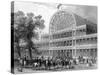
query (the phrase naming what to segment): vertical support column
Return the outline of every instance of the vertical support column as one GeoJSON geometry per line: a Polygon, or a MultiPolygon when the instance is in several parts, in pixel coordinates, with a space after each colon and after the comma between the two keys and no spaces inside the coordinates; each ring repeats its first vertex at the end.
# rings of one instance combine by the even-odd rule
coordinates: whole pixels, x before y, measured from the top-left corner
{"type": "Polygon", "coordinates": [[[74,54],[71,56],[76,57],[76,26],[74,25],[72,29],[73,30],[72,33],[72,50],[74,50],[72,54],[74,54]]]}
{"type": "Polygon", "coordinates": [[[76,51],[77,53],[76,49],[77,51],[76,46],[76,26],[75,24],[74,31],[75,31],[74,34],[74,41],[75,39],[74,44],[74,55],[75,59],[77,57],[76,53],[77,55],[76,51]]]}

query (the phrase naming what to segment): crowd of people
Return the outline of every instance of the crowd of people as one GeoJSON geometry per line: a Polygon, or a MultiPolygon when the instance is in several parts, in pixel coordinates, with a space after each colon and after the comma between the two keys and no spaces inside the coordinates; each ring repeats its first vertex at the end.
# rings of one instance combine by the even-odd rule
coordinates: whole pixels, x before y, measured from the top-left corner
{"type": "Polygon", "coordinates": [[[92,59],[85,59],[82,57],[78,57],[77,59],[71,58],[52,58],[48,57],[46,58],[42,56],[43,57],[37,57],[30,60],[27,60],[26,57],[22,58],[19,58],[20,68],[18,68],[19,71],[23,71],[23,68],[32,68],[34,70],[51,70],[66,69],[74,69],[75,68],[74,65],[83,64],[87,64],[88,62],[89,66],[90,66],[95,63],[96,63],[96,60],[92,59]]]}

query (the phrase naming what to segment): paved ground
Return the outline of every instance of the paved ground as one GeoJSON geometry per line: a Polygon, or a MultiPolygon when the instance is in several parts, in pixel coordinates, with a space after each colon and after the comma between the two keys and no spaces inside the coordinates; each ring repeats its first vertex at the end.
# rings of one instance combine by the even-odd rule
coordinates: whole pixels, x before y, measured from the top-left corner
{"type": "Polygon", "coordinates": [[[37,70],[29,68],[23,68],[23,72],[19,72],[18,69],[18,68],[17,66],[14,70],[15,73],[33,73],[36,72],[34,73],[39,72],[44,72],[57,71],[62,71],[67,70],[65,71],[72,70],[79,70],[92,69],[96,69],[97,67],[98,66],[94,65],[90,67],[86,66],[88,65],[81,64],[79,65],[74,65],[74,68],[72,69],[68,69],[65,67],[53,70],[37,70]]]}

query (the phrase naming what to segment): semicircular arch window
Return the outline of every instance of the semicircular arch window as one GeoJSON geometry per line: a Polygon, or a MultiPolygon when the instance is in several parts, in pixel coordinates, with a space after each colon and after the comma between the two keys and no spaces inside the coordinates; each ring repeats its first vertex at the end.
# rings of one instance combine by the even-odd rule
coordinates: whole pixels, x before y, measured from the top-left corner
{"type": "Polygon", "coordinates": [[[51,25],[52,30],[51,28],[52,31],[56,31],[60,30],[71,27],[71,25],[72,27],[74,23],[75,24],[74,18],[73,18],[72,14],[68,13],[63,11],[64,12],[59,12],[53,16],[53,19],[51,25]]]}

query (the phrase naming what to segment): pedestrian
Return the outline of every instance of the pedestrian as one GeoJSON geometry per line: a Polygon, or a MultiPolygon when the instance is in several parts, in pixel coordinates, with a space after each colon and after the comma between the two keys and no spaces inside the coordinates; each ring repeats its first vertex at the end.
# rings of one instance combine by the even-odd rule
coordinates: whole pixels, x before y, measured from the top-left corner
{"type": "Polygon", "coordinates": [[[18,71],[22,72],[23,70],[23,59],[22,58],[18,58],[19,62],[20,66],[19,64],[20,67],[18,67],[18,71]]]}
{"type": "Polygon", "coordinates": [[[26,65],[26,56],[24,56],[23,63],[23,67],[27,66],[26,65]]]}

